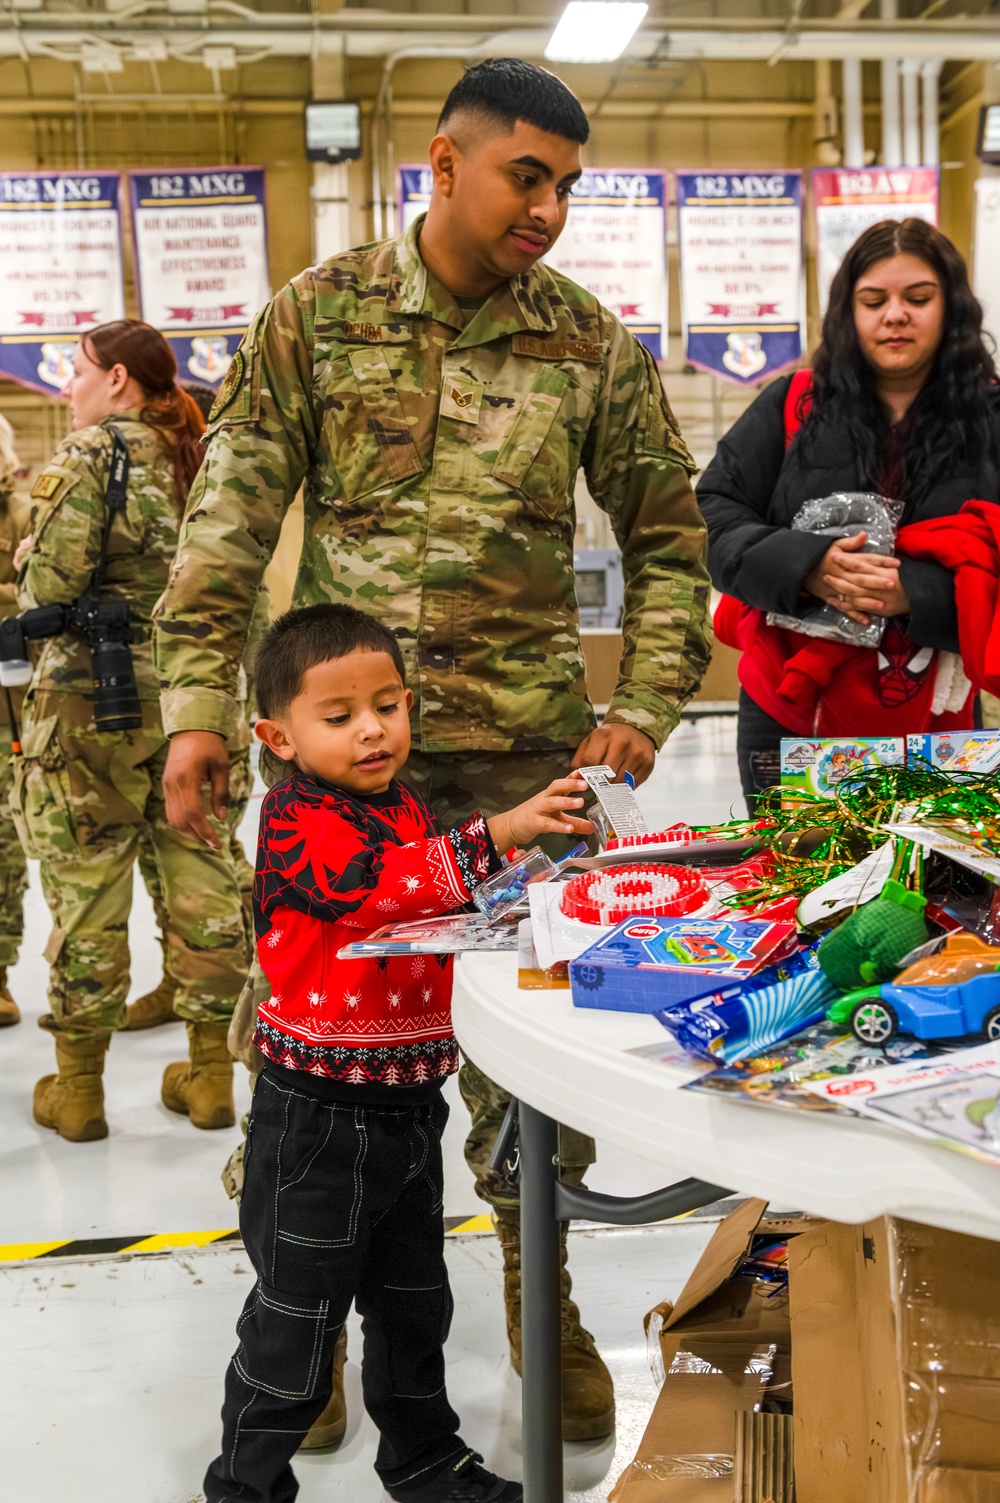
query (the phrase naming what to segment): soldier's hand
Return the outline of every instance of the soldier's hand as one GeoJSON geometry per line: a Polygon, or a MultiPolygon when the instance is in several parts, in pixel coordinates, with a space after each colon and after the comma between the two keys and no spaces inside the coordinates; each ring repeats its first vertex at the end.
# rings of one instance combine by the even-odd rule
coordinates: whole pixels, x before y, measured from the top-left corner
{"type": "Polygon", "coordinates": [[[620,723],[610,723],[592,731],[578,747],[572,763],[573,767],[608,765],[613,768],[616,781],[623,781],[623,774],[627,771],[632,774],[637,785],[642,783],[649,777],[655,764],[656,750],[654,743],[644,732],[620,723]]]}
{"type": "Polygon", "coordinates": [[[227,811],[229,784],[229,758],[225,738],[212,732],[194,730],[175,733],[170,741],[163,781],[167,819],[172,826],[216,849],[221,848],[221,839],[206,817],[203,806],[203,787],[209,785],[211,810],[217,820],[223,819],[227,811]]]}

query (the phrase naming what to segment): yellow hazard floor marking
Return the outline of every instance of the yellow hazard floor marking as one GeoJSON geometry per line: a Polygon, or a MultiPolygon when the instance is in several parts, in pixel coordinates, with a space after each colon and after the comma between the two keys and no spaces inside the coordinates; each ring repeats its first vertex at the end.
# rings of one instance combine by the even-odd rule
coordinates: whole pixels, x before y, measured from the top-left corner
{"type": "MultiPolygon", "coordinates": [[[[120,1237],[81,1239],[61,1239],[0,1245],[0,1264],[20,1262],[42,1259],[49,1261],[62,1257],[78,1259],[83,1258],[155,1254],[188,1247],[198,1248],[214,1245],[227,1240],[234,1246],[240,1245],[237,1228],[216,1230],[159,1233],[141,1237],[120,1237]]],[[[448,1236],[489,1233],[493,1228],[493,1218],[488,1213],[455,1220],[445,1229],[448,1236]]]]}

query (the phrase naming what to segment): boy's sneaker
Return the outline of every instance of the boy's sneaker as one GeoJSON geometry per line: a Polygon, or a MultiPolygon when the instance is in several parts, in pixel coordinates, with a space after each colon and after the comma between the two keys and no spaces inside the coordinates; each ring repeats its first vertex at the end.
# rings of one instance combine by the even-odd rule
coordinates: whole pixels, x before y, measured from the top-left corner
{"type": "Polygon", "coordinates": [[[454,1463],[449,1465],[431,1480],[418,1487],[394,1493],[387,1490],[387,1496],[401,1503],[523,1503],[522,1484],[500,1478],[480,1465],[482,1458],[478,1453],[467,1451],[454,1463]]]}

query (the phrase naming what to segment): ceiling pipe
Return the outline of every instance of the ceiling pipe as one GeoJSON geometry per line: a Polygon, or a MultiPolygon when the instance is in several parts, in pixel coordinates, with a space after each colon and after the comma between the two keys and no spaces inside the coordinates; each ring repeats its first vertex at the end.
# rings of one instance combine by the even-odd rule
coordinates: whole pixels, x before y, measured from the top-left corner
{"type": "Polygon", "coordinates": [[[942,64],[938,61],[923,63],[921,70],[922,92],[922,161],[924,165],[938,165],[940,160],[939,87],[939,81],[942,64]]]}
{"type": "MultiPolygon", "coordinates": [[[[410,47],[426,47],[433,36],[441,49],[465,47],[470,55],[482,55],[501,47],[525,56],[541,56],[551,33],[551,24],[539,25],[522,16],[437,15],[351,10],[330,13],[276,17],[275,12],[243,13],[238,23],[209,14],[193,23],[190,16],[163,13],[131,14],[123,21],[99,12],[73,13],[18,12],[18,25],[0,24],[0,56],[53,56],[76,62],[67,50],[87,41],[124,49],[126,54],[156,38],[187,55],[208,45],[268,51],[273,55],[309,57],[318,53],[347,51],[351,56],[381,56],[410,47]]],[[[922,61],[1000,61],[1000,29],[974,19],[874,22],[841,19],[800,21],[789,29],[722,18],[685,18],[638,32],[627,54],[631,60],[668,56],[671,60],[767,61],[778,55],[793,61],[912,58],[922,61]]]]}

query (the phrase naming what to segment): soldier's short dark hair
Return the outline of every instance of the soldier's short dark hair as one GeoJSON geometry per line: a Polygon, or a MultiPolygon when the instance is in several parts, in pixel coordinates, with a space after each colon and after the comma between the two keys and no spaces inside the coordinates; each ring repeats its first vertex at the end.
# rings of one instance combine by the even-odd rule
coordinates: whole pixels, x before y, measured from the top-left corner
{"type": "Polygon", "coordinates": [[[560,79],[547,70],[517,58],[488,59],[469,68],[447,96],[436,129],[441,130],[452,114],[462,110],[474,111],[511,131],[520,119],[542,131],[584,144],[589,138],[589,123],[580,102],[560,79]]]}
{"type": "Polygon", "coordinates": [[[359,652],[384,652],[389,656],[405,685],[405,668],[397,640],[383,624],[360,610],[345,604],[323,604],[290,610],[277,619],[264,634],[255,657],[254,672],[258,713],[267,720],[285,714],[301,690],[305,674],[314,666],[359,652]]]}

